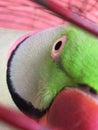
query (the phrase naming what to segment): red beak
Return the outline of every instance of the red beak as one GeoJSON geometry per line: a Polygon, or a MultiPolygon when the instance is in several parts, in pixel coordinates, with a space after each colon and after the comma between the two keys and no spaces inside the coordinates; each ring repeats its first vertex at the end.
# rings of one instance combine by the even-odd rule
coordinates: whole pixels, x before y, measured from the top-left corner
{"type": "Polygon", "coordinates": [[[98,101],[97,103],[94,99],[83,92],[77,89],[66,89],[68,90],[64,90],[58,94],[50,108],[49,112],[40,120],[40,123],[54,128],[60,128],[60,130],[98,130],[98,101]]]}

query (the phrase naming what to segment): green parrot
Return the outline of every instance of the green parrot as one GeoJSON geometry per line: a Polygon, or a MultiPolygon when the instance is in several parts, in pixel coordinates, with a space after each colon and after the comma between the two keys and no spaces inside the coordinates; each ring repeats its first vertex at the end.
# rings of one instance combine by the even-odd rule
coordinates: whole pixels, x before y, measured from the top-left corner
{"type": "Polygon", "coordinates": [[[81,91],[89,92],[94,95],[98,93],[98,39],[90,34],[75,26],[69,24],[67,25],[63,25],[43,31],[34,34],[27,37],[17,44],[14,49],[10,52],[10,56],[8,60],[7,67],[7,82],[9,90],[13,99],[18,107],[24,112],[30,115],[40,117],[48,110],[57,94],[64,89],[69,88],[75,88],[83,90],[81,91]]]}

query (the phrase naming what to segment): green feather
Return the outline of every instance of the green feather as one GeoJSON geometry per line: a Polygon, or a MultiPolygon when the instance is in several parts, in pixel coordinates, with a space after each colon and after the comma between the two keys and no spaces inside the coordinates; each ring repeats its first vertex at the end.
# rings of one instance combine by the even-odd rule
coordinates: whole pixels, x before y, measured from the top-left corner
{"type": "Polygon", "coordinates": [[[38,91],[37,96],[38,94],[37,98],[38,97],[36,100],[36,102],[40,109],[44,109],[48,107],[51,102],[57,94],[59,92],[63,89],[64,89],[66,84],[67,87],[74,86],[76,85],[74,83],[61,68],[58,64],[57,64],[50,58],[51,59],[47,59],[42,68],[41,68],[39,80],[38,90],[42,90],[40,91],[38,91]],[[41,87],[40,85],[41,83],[41,87]]]}
{"type": "Polygon", "coordinates": [[[74,81],[78,84],[78,83],[85,84],[93,88],[98,92],[98,39],[94,37],[88,33],[80,29],[73,27],[72,26],[69,30],[69,32],[67,34],[67,41],[65,46],[61,54],[61,58],[62,66],[64,67],[64,71],[65,71],[71,76],[74,81]]]}
{"type": "Polygon", "coordinates": [[[38,86],[40,87],[40,83],[42,86],[42,88],[38,88],[38,90],[42,90],[38,92],[38,97],[40,97],[36,100],[37,104],[41,110],[42,109],[48,108],[52,101],[59,92],[66,87],[75,87],[79,84],[85,84],[93,88],[98,92],[98,42],[97,38],[94,37],[88,33],[78,28],[70,26],[66,32],[62,34],[62,36],[65,34],[67,38],[66,44],[65,45],[59,57],[59,62],[54,62],[51,58],[51,56],[49,59],[47,58],[41,69],[39,84],[38,86]]]}

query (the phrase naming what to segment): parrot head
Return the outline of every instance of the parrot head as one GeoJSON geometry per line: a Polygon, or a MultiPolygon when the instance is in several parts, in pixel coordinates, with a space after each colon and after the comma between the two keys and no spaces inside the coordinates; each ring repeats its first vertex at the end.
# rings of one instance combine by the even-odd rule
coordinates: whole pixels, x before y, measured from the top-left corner
{"type": "MultiPolygon", "coordinates": [[[[94,37],[88,33],[79,28],[75,27],[71,25],[63,25],[58,27],[39,32],[29,36],[24,39],[14,47],[14,49],[10,52],[10,56],[8,60],[7,67],[7,82],[9,90],[14,101],[19,108],[25,113],[29,115],[37,118],[41,118],[46,113],[50,110],[51,106],[55,100],[56,96],[63,91],[71,91],[74,96],[73,91],[77,94],[79,90],[80,95],[84,95],[87,97],[92,99],[96,104],[97,100],[96,99],[98,91],[98,39],[94,37]]],[[[62,111],[63,114],[63,110],[62,111]]]]}

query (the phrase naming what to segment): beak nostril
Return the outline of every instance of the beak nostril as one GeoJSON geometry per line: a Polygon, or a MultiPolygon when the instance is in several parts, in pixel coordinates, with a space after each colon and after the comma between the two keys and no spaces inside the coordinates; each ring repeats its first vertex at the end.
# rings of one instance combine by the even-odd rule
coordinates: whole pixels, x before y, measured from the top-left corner
{"type": "Polygon", "coordinates": [[[97,94],[96,90],[90,87],[89,90],[91,93],[96,94],[97,94]]]}
{"type": "Polygon", "coordinates": [[[97,91],[93,88],[92,87],[85,84],[78,84],[78,87],[82,90],[86,92],[89,92],[93,94],[97,94],[97,91]]]}
{"type": "Polygon", "coordinates": [[[79,84],[77,85],[81,88],[88,88],[89,86],[85,84],[79,84]]]}
{"type": "Polygon", "coordinates": [[[59,49],[61,46],[62,45],[62,41],[58,41],[56,45],[55,46],[55,50],[59,50],[59,49]]]}

